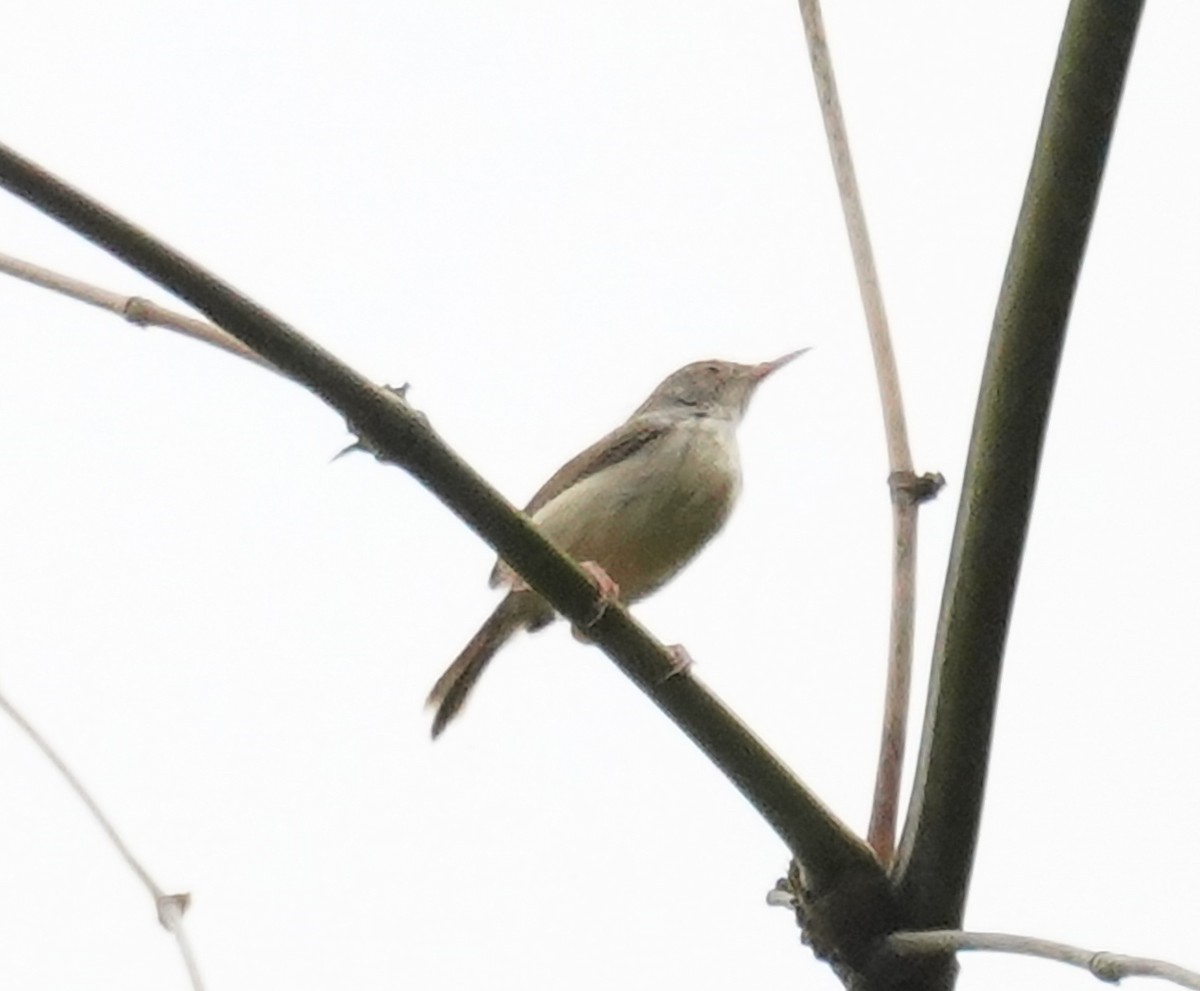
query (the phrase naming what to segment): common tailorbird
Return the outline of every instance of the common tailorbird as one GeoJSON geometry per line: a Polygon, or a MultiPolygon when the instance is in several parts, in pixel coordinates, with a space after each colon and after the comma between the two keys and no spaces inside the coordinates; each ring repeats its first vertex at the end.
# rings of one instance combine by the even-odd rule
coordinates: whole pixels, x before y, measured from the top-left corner
{"type": "MultiPolygon", "coordinates": [[[[592,571],[603,588],[626,604],[644,598],[673,577],[724,526],[739,492],[742,479],[735,431],[757,386],[772,373],[805,352],[807,348],[755,366],[716,360],[694,362],[668,376],[626,422],[566,464],[543,485],[524,510],[552,544],[592,571]]],[[[554,610],[499,561],[491,574],[491,586],[508,585],[507,595],[433,687],[427,702],[435,711],[431,732],[435,739],[460,709],[488,662],[517,630],[540,630],[555,618],[554,610]]]]}

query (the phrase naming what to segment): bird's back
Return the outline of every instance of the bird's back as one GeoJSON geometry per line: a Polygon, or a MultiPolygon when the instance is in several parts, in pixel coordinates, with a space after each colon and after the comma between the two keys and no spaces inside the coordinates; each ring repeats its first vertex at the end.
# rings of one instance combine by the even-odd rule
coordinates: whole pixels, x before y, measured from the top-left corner
{"type": "Polygon", "coordinates": [[[533,520],[553,542],[577,560],[598,562],[619,586],[623,601],[633,601],[655,590],[683,567],[726,522],[740,488],[740,467],[733,423],[727,419],[704,415],[675,416],[669,428],[631,456],[599,471],[556,496],[534,514],[533,520]]]}

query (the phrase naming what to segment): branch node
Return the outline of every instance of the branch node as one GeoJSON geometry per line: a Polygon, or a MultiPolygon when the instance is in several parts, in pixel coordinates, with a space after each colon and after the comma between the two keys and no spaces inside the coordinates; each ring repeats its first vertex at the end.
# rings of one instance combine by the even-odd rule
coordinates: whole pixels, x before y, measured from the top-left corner
{"type": "Polygon", "coordinates": [[[787,879],[781,879],[768,897],[768,904],[781,905],[791,902],[805,944],[809,945],[817,957],[827,962],[847,987],[863,986],[863,978],[872,987],[890,988],[901,986],[902,978],[911,968],[906,964],[898,965],[894,957],[886,965],[886,975],[881,972],[879,951],[885,937],[900,927],[901,914],[889,881],[881,872],[849,870],[842,874],[833,886],[818,892],[811,889],[799,864],[794,860],[787,879]],[[880,983],[870,983],[870,977],[878,978],[880,983]]]}
{"type": "Polygon", "coordinates": [[[899,505],[917,505],[934,499],[947,482],[941,472],[928,472],[919,476],[912,471],[905,470],[891,473],[887,479],[893,502],[899,505]]]}
{"type": "Polygon", "coordinates": [[[186,893],[162,894],[156,897],[156,905],[158,920],[163,927],[169,931],[174,931],[179,922],[190,906],[191,894],[186,893]]]}
{"type": "Polygon", "coordinates": [[[125,301],[120,311],[125,320],[135,325],[143,327],[147,326],[152,322],[155,305],[152,301],[144,297],[136,296],[130,296],[125,301]]]}
{"type": "Polygon", "coordinates": [[[1112,953],[1105,951],[1098,951],[1089,958],[1086,969],[1099,980],[1114,984],[1119,984],[1122,978],[1129,975],[1118,959],[1112,953]]]}

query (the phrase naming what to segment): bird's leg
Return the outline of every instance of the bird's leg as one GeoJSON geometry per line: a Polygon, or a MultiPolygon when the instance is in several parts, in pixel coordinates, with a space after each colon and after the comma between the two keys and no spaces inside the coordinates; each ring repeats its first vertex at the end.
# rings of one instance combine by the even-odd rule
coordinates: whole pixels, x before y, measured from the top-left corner
{"type": "MultiPolygon", "coordinates": [[[[618,601],[620,592],[619,586],[615,580],[611,578],[601,565],[594,561],[589,560],[581,563],[580,567],[592,578],[605,603],[618,601]]],[[[593,625],[600,617],[588,624],[593,625]]]]}
{"type": "Polygon", "coordinates": [[[596,624],[603,616],[609,604],[619,601],[620,590],[618,585],[597,562],[589,560],[580,563],[580,567],[591,577],[601,597],[593,616],[589,618],[583,629],[573,625],[572,632],[576,639],[582,642],[590,642],[585,631],[596,624]]]}

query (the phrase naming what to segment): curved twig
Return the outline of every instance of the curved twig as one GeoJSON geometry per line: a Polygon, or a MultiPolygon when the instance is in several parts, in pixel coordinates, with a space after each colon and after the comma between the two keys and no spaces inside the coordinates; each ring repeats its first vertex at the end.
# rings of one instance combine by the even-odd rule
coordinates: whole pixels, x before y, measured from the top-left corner
{"type": "Polygon", "coordinates": [[[55,767],[105,833],[131,871],[135,874],[154,900],[159,921],[175,938],[195,991],[203,991],[203,983],[194,954],[183,925],[183,917],[191,898],[187,893],[166,894],[132,852],[111,821],[72,770],[48,742],[6,696],[0,693],[0,709],[12,720],[55,767]]]}

